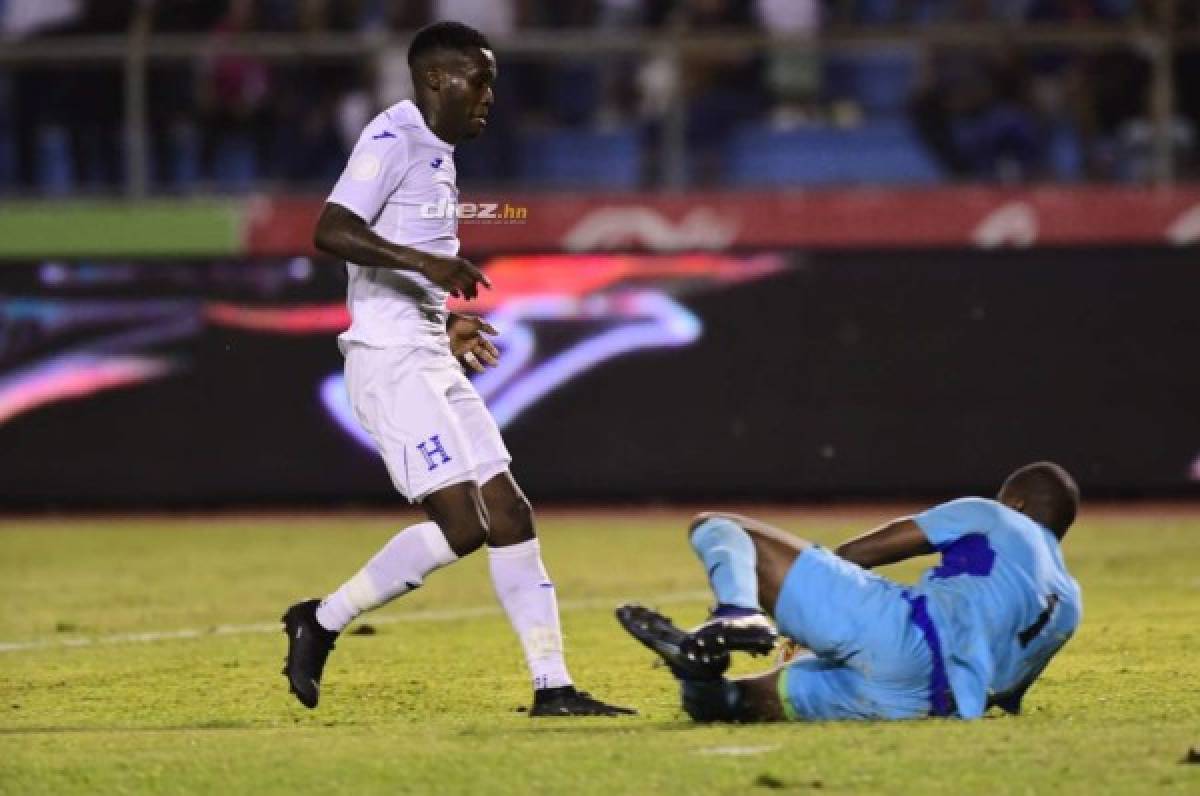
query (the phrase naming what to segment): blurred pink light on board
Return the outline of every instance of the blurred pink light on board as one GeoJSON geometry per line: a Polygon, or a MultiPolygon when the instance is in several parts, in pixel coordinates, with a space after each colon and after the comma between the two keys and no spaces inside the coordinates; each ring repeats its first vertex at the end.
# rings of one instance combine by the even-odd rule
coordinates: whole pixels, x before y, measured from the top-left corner
{"type": "Polygon", "coordinates": [[[224,326],[261,331],[268,331],[287,334],[309,334],[321,332],[339,332],[350,326],[350,315],[344,303],[285,308],[272,308],[248,307],[225,303],[215,302],[206,305],[205,316],[210,321],[224,326]]]}
{"type": "Polygon", "coordinates": [[[0,425],[18,415],[52,403],[85,397],[100,391],[144,382],[160,377],[171,369],[170,364],[164,360],[135,357],[113,358],[97,358],[86,356],[63,359],[14,374],[0,382],[0,425]]]}

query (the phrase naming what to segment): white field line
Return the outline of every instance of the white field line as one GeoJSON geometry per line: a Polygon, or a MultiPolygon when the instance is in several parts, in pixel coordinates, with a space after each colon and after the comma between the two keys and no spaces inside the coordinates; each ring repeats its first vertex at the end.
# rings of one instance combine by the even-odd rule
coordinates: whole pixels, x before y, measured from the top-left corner
{"type": "MultiPolygon", "coordinates": [[[[222,624],[211,627],[124,633],[90,637],[76,637],[7,642],[0,642],[0,653],[56,648],[70,648],[141,643],[222,636],[281,632],[281,623],[274,622],[249,624],[222,624]]],[[[447,609],[435,609],[363,618],[366,623],[376,625],[422,622],[447,622],[502,615],[501,609],[497,604],[447,609]]],[[[560,612],[615,608],[623,599],[607,597],[559,601],[560,612]]],[[[674,604],[713,599],[709,591],[688,591],[656,595],[644,601],[648,605],[674,604]]]]}
{"type": "Polygon", "coordinates": [[[755,756],[778,750],[781,745],[775,744],[773,745],[745,746],[721,746],[702,748],[695,750],[695,754],[706,755],[731,756],[755,756]]]}

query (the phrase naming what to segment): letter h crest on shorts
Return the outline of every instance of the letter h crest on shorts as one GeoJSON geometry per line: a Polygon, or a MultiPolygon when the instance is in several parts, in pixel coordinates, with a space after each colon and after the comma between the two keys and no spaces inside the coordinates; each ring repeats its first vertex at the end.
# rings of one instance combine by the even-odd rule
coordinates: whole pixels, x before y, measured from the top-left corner
{"type": "Polygon", "coordinates": [[[453,461],[445,449],[439,435],[435,434],[425,441],[417,444],[416,447],[423,457],[427,466],[428,471],[433,471],[440,465],[453,461]]]}

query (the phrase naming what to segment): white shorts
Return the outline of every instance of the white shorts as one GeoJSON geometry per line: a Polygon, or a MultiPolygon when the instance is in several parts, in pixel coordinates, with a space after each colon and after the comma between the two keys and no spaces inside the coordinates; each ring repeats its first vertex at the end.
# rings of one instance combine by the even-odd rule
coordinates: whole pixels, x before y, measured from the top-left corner
{"type": "Polygon", "coordinates": [[[411,502],[418,503],[431,493],[455,483],[473,481],[481,485],[506,470],[512,459],[484,402],[449,351],[439,353],[425,348],[401,347],[376,348],[352,343],[345,345],[345,378],[350,401],[360,424],[376,442],[396,489],[411,502]]]}

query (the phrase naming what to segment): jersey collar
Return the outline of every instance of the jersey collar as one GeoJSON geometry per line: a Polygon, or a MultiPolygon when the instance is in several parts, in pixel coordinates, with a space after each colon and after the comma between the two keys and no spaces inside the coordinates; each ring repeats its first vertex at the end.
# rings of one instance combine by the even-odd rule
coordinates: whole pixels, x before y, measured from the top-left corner
{"type": "Polygon", "coordinates": [[[425,143],[452,153],[455,146],[438,137],[427,125],[424,118],[419,109],[411,100],[403,100],[389,109],[389,116],[393,118],[400,127],[414,127],[425,143]]]}

